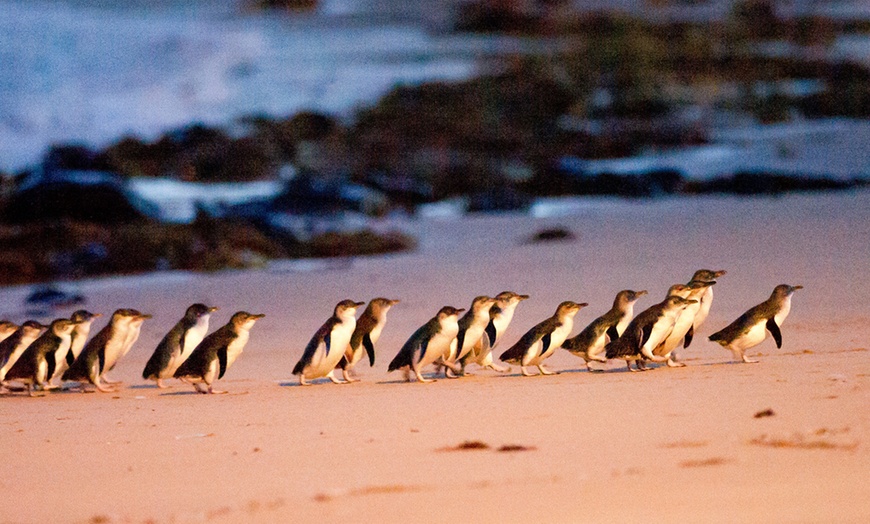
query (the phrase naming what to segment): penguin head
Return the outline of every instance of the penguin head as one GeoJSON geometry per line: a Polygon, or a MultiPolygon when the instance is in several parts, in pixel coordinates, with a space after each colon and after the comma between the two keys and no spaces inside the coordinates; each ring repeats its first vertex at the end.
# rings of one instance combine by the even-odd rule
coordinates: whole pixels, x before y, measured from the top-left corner
{"type": "Polygon", "coordinates": [[[456,317],[462,312],[466,310],[463,308],[457,308],[449,306],[443,306],[439,311],[437,315],[438,321],[446,319],[450,317],[456,317]]]}
{"type": "Polygon", "coordinates": [[[230,324],[237,330],[247,330],[251,329],[256,321],[264,317],[264,314],[252,314],[245,311],[238,311],[230,318],[230,324]]]}
{"type": "Polygon", "coordinates": [[[48,326],[39,323],[38,321],[28,320],[22,324],[21,329],[26,337],[27,336],[35,337],[42,333],[48,326]]]}
{"type": "Polygon", "coordinates": [[[8,336],[18,330],[19,326],[9,321],[0,321],[0,334],[8,336]]]}
{"type": "Polygon", "coordinates": [[[556,315],[561,318],[568,317],[572,317],[577,314],[578,311],[584,307],[588,306],[588,303],[578,303],[571,301],[563,301],[558,307],[556,311],[556,315]]]}
{"type": "Polygon", "coordinates": [[[76,322],[80,325],[89,323],[102,316],[102,314],[98,313],[92,313],[86,310],[77,310],[71,315],[70,320],[76,322]]]}
{"type": "Polygon", "coordinates": [[[686,285],[692,290],[705,289],[718,283],[714,280],[692,280],[686,285]]]}
{"type": "Polygon", "coordinates": [[[698,269],[693,275],[691,280],[708,281],[712,281],[726,274],[726,270],[720,270],[698,269]]]}
{"type": "Polygon", "coordinates": [[[334,316],[342,319],[354,317],[358,308],[364,304],[364,302],[357,302],[349,299],[345,299],[337,304],[334,309],[334,316]]]}
{"type": "Polygon", "coordinates": [[[687,307],[692,304],[698,303],[698,300],[690,299],[685,298],[677,295],[670,295],[666,298],[665,302],[668,308],[672,308],[683,309],[687,307]]]}
{"type": "Polygon", "coordinates": [[[397,304],[401,301],[397,299],[390,299],[379,297],[370,301],[367,307],[375,317],[379,317],[387,312],[393,305],[397,304]]]}
{"type": "Polygon", "coordinates": [[[635,302],[642,296],[647,294],[648,292],[645,290],[636,291],[632,290],[622,290],[617,294],[614,305],[623,308],[635,302]]]}
{"type": "Polygon", "coordinates": [[[488,311],[491,307],[497,303],[497,299],[485,295],[474,298],[472,302],[471,311],[475,313],[479,313],[488,311]]]}
{"type": "Polygon", "coordinates": [[[773,292],[771,298],[776,298],[783,299],[788,297],[793,294],[796,290],[804,288],[802,285],[795,285],[795,286],[784,284],[776,286],[773,292]]]}
{"type": "Polygon", "coordinates": [[[496,297],[497,305],[501,307],[506,307],[512,304],[516,304],[523,300],[529,299],[529,295],[521,295],[514,292],[508,291],[499,293],[496,297]]]}
{"type": "Polygon", "coordinates": [[[692,290],[689,286],[681,284],[674,284],[669,288],[667,293],[667,297],[674,296],[678,296],[683,298],[687,297],[692,290]]]}
{"type": "Polygon", "coordinates": [[[151,314],[144,314],[139,311],[134,309],[128,310],[130,318],[130,326],[139,326],[147,319],[153,318],[151,314]]]}
{"type": "Polygon", "coordinates": [[[185,313],[185,317],[190,320],[194,321],[202,317],[207,316],[220,308],[216,307],[209,307],[204,304],[200,303],[195,303],[188,307],[185,313]]]}
{"type": "Polygon", "coordinates": [[[69,335],[75,327],[80,322],[76,322],[69,319],[55,319],[50,325],[50,329],[55,335],[60,336],[69,335]]]}

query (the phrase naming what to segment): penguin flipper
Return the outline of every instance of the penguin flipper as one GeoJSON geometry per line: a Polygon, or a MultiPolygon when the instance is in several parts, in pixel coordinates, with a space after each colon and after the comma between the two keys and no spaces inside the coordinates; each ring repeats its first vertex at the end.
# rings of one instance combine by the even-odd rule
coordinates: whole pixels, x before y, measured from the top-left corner
{"type": "Polygon", "coordinates": [[[104,348],[101,348],[98,352],[99,367],[98,368],[99,372],[98,375],[102,374],[102,373],[105,368],[105,352],[104,348]]]}
{"type": "Polygon", "coordinates": [[[217,357],[219,361],[219,373],[218,377],[219,379],[223,377],[226,371],[227,367],[227,358],[228,360],[227,351],[227,347],[223,347],[217,350],[217,357]]]}
{"type": "Polygon", "coordinates": [[[497,337],[497,333],[496,329],[492,320],[490,321],[485,329],[485,333],[487,334],[489,342],[489,346],[492,347],[495,345],[497,337]]]}
{"type": "Polygon", "coordinates": [[[73,354],[72,349],[71,349],[67,351],[65,358],[68,367],[73,365],[72,364],[74,363],[75,357],[73,354]]]}
{"type": "Polygon", "coordinates": [[[649,339],[651,335],[653,326],[652,323],[648,323],[647,325],[642,328],[642,333],[640,342],[639,347],[643,347],[643,346],[649,339]]]}
{"type": "Polygon", "coordinates": [[[684,341],[683,347],[688,348],[691,343],[693,339],[694,333],[694,325],[693,325],[691,326],[690,326],[688,331],[685,336],[684,341]]]}
{"type": "Polygon", "coordinates": [[[363,336],[362,341],[363,345],[368,355],[370,363],[370,366],[374,367],[375,359],[375,352],[373,344],[369,333],[367,333],[363,336]]]}
{"type": "Polygon", "coordinates": [[[607,336],[609,337],[611,342],[616,340],[619,338],[619,334],[617,330],[616,325],[614,324],[609,327],[606,332],[607,336]]]}
{"type": "Polygon", "coordinates": [[[767,330],[771,333],[776,343],[777,348],[781,348],[782,344],[782,337],[781,332],[779,327],[776,323],[773,317],[772,317],[767,320],[766,325],[767,330]]]}
{"type": "Polygon", "coordinates": [[[541,349],[541,354],[543,354],[549,349],[551,342],[551,333],[547,333],[547,334],[543,336],[541,340],[542,344],[541,349]]]}

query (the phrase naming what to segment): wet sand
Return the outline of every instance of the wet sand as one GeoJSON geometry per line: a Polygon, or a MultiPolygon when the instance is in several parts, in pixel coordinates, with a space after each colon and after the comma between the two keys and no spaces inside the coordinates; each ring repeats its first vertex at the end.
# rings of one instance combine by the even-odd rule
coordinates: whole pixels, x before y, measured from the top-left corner
{"type": "MultiPolygon", "coordinates": [[[[741,199],[727,197],[665,200],[643,203],[598,201],[569,216],[536,218],[514,214],[412,222],[406,226],[421,240],[416,253],[358,260],[317,271],[252,271],[197,275],[174,273],[94,280],[79,284],[89,309],[107,314],[121,306],[152,313],[136,346],[112,374],[126,383],[116,394],[63,392],[32,399],[16,395],[0,398],[3,453],[0,488],[7,503],[0,522],[156,522],[397,521],[552,522],[668,521],[865,522],[870,518],[867,445],[870,432],[870,278],[870,192],[741,199]],[[401,373],[387,374],[385,368],[405,339],[444,304],[467,308],[475,295],[511,290],[532,295],[519,307],[497,355],[566,299],[591,303],[576,316],[574,334],[609,307],[620,288],[648,289],[635,312],[659,301],[670,284],[685,281],[700,267],[729,270],[716,286],[712,312],[690,348],[681,354],[688,367],[627,374],[623,361],[610,362],[605,373],[587,373],[581,360],[561,350],[547,364],[560,375],[530,378],[473,368],[473,376],[429,384],[403,383],[401,373]],[[158,390],[139,375],[160,338],[195,300],[222,307],[212,317],[212,331],[227,321],[233,310],[267,314],[254,328],[245,352],[217,385],[228,395],[205,396],[174,380],[172,389],[158,390]],[[376,296],[399,298],[377,347],[376,366],[359,365],[360,384],[299,386],[290,372],[310,337],[340,299],[367,300],[376,296]],[[705,338],[762,300],[780,283],[802,284],[783,328],[782,350],[770,338],[749,352],[759,364],[731,364],[731,354],[705,338]],[[528,243],[535,231],[557,226],[572,230],[574,241],[528,243]]],[[[0,290],[7,314],[27,291],[23,287],[0,290]]]]}

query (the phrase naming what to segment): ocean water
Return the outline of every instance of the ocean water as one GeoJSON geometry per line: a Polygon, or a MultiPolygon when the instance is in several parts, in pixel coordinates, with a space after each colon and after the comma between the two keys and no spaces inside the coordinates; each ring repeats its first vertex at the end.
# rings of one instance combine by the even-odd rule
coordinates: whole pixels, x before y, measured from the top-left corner
{"type": "Polygon", "coordinates": [[[236,2],[161,0],[108,1],[90,0],[47,1],[0,0],[0,170],[17,170],[36,163],[50,144],[76,142],[100,148],[128,134],[148,140],[168,130],[195,122],[230,127],[238,117],[254,114],[285,116],[307,108],[347,117],[357,108],[371,104],[395,85],[435,80],[462,80],[476,73],[480,58],[524,48],[524,44],[511,38],[493,39],[433,32],[425,19],[401,9],[402,3],[343,0],[324,1],[315,14],[260,13],[240,10],[236,2]]]}

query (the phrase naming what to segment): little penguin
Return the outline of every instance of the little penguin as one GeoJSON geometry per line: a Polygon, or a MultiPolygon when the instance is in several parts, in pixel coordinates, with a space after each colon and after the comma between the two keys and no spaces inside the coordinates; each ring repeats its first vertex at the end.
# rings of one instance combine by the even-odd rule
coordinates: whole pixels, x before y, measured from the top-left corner
{"type": "Polygon", "coordinates": [[[138,339],[140,335],[142,325],[145,320],[153,317],[149,314],[144,314],[137,310],[128,308],[127,313],[131,318],[127,325],[127,329],[124,341],[118,351],[107,351],[105,364],[103,368],[103,372],[102,381],[108,384],[117,384],[121,381],[110,380],[106,375],[107,372],[112,370],[117,364],[120,359],[128,354],[134,344],[138,339]]]}
{"type": "Polygon", "coordinates": [[[71,335],[71,342],[70,347],[64,358],[59,361],[53,377],[51,378],[59,377],[71,366],[77,357],[81,354],[90,332],[93,322],[103,314],[98,313],[93,313],[86,310],[77,310],[71,315],[70,320],[77,323],[71,335]]]}
{"type": "Polygon", "coordinates": [[[360,380],[351,377],[350,371],[362,358],[364,354],[368,355],[371,367],[375,362],[375,352],[374,348],[386,323],[386,316],[391,307],[399,303],[399,300],[393,300],[380,297],[370,301],[361,315],[356,321],[356,326],[351,336],[350,343],[338,365],[342,372],[344,378],[348,383],[360,380]]]}
{"type": "Polygon", "coordinates": [[[542,375],[552,375],[556,373],[547,370],[543,365],[543,361],[554,353],[564,342],[573,329],[573,317],[588,303],[578,303],[570,301],[564,301],[558,307],[554,315],[538,324],[531,329],[515,344],[501,355],[500,360],[520,365],[522,376],[533,376],[525,370],[527,366],[536,366],[542,375]]]}
{"type": "Polygon", "coordinates": [[[606,344],[619,338],[633,317],[633,311],[634,305],[640,297],[647,294],[646,290],[623,290],[617,293],[611,309],[603,315],[595,319],[577,335],[565,341],[561,346],[571,353],[585,360],[588,372],[600,371],[589,364],[594,361],[606,364],[607,360],[604,354],[606,344]]]}
{"type": "Polygon", "coordinates": [[[768,300],[750,309],[733,322],[721,330],[711,335],[708,340],[716,342],[732,352],[735,358],[739,358],[746,363],[757,363],[745,355],[746,350],[759,344],[767,338],[768,334],[772,335],[776,343],[777,348],[781,348],[782,342],[781,326],[790,312],[792,295],[796,290],[804,288],[800,285],[795,286],[784,284],[776,286],[768,300]]]}
{"type": "Polygon", "coordinates": [[[0,342],[0,385],[5,380],[6,374],[11,367],[15,364],[27,347],[35,341],[43,332],[48,326],[43,325],[36,321],[28,320],[21,325],[13,334],[0,342]]]}
{"type": "Polygon", "coordinates": [[[493,362],[492,351],[501,339],[509,326],[518,304],[522,301],[528,299],[530,295],[520,294],[509,291],[504,291],[495,296],[496,302],[490,309],[490,319],[479,341],[475,344],[462,362],[463,369],[468,363],[474,363],[483,368],[489,368],[502,373],[510,371],[510,366],[499,366],[493,362]]]}
{"type": "Polygon", "coordinates": [[[114,312],[107,325],[88,341],[79,356],[62,376],[62,381],[79,382],[81,391],[85,393],[84,383],[92,383],[100,392],[112,392],[113,388],[103,385],[102,375],[107,369],[107,354],[118,355],[123,351],[123,347],[127,339],[127,335],[130,322],[136,317],[132,309],[119,309],[114,312]]]}
{"type": "Polygon", "coordinates": [[[10,336],[19,329],[19,326],[12,322],[5,320],[0,321],[0,342],[1,342],[10,336]]]}
{"type": "Polygon", "coordinates": [[[210,307],[200,303],[196,303],[188,307],[183,317],[163,338],[148,361],[142,373],[143,379],[156,381],[157,388],[166,388],[162,381],[173,376],[178,367],[188,358],[195,348],[203,339],[208,331],[210,315],[219,308],[210,307]]]}
{"type": "MultiPolygon", "coordinates": [[[[700,304],[698,310],[695,314],[694,320],[691,329],[687,332],[684,343],[684,348],[688,348],[692,341],[695,334],[708,316],[713,300],[713,287],[709,286],[705,291],[700,300],[700,304]]],[[[726,274],[726,270],[715,270],[701,269],[696,271],[690,281],[716,282],[716,280],[726,274]]]]}
{"type": "MultiPolygon", "coordinates": [[[[411,372],[421,384],[431,382],[434,380],[424,378],[421,373],[425,367],[448,354],[451,344],[455,339],[459,331],[458,316],[465,309],[448,306],[443,306],[435,316],[415,331],[402,347],[396,356],[390,363],[388,367],[388,373],[401,368],[404,372],[407,381],[411,381],[411,372]]],[[[454,372],[459,373],[461,369],[450,361],[443,361],[444,365],[451,368],[454,372]]]]}
{"type": "Polygon", "coordinates": [[[673,328],[668,336],[653,351],[654,355],[665,357],[668,367],[684,367],[685,363],[677,362],[673,353],[691,330],[696,315],[699,309],[701,299],[708,289],[716,283],[715,281],[691,281],[687,286],[678,285],[682,292],[670,291],[669,294],[676,294],[683,298],[696,301],[679,312],[673,328]]]}
{"type": "Polygon", "coordinates": [[[239,311],[233,315],[228,323],[203,339],[195,348],[188,359],[183,362],[174,373],[174,377],[192,384],[197,392],[205,394],[222,394],[227,392],[213,389],[213,383],[222,377],[242,352],[249,339],[251,329],[256,322],[265,316],[264,314],[253,314],[243,311],[239,311]],[[201,382],[206,385],[206,390],[200,387],[201,382]]]}
{"type": "MultiPolygon", "coordinates": [[[[473,299],[471,307],[458,321],[459,330],[456,338],[451,345],[446,359],[453,363],[458,363],[461,367],[460,375],[465,375],[465,363],[466,357],[479,342],[490,321],[490,310],[496,303],[496,299],[488,296],[483,295],[473,299]]],[[[444,366],[445,376],[449,377],[448,372],[451,368],[444,366]]]]}
{"type": "MultiPolygon", "coordinates": [[[[626,360],[629,371],[634,371],[631,367],[631,361],[636,361],[638,370],[646,369],[643,360],[650,360],[656,362],[665,362],[666,358],[654,355],[652,351],[657,346],[666,338],[673,328],[677,316],[684,308],[697,301],[689,300],[676,295],[669,295],[663,301],[652,306],[640,313],[632,320],[618,339],[607,344],[605,350],[607,359],[620,358],[626,360]]],[[[681,289],[686,286],[678,285],[681,289]]]]}
{"type": "Polygon", "coordinates": [[[327,377],[335,384],[344,384],[349,383],[334,377],[334,371],[340,360],[344,357],[351,340],[352,335],[356,327],[355,315],[358,308],[365,303],[347,299],[338,303],[335,307],[332,315],[314,334],[307,345],[302,356],[293,369],[292,373],[299,376],[300,385],[309,385],[305,380],[327,377]]]}
{"type": "Polygon", "coordinates": [[[38,387],[45,390],[48,385],[48,381],[53,375],[56,368],[59,355],[65,355],[69,348],[71,340],[71,334],[76,324],[71,319],[55,319],[45,332],[26,348],[19,358],[6,374],[5,379],[26,383],[28,395],[33,396],[33,388],[38,387]]]}

